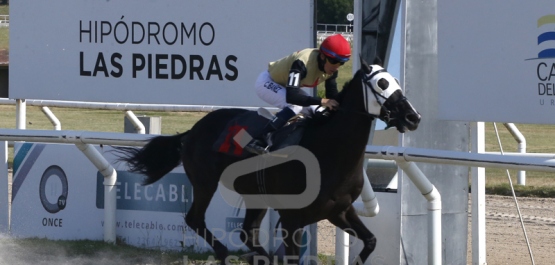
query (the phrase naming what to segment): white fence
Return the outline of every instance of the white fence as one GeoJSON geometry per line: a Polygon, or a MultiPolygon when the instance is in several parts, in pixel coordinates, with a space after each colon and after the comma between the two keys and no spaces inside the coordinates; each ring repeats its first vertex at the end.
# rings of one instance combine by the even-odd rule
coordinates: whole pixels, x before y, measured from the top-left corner
{"type": "Polygon", "coordinates": [[[108,144],[132,146],[141,146],[147,138],[145,135],[137,134],[110,133],[94,132],[66,131],[30,130],[8,129],[0,129],[0,141],[22,141],[35,142],[58,143],[68,143],[75,144],[95,166],[104,177],[104,199],[105,203],[104,228],[104,241],[114,243],[116,242],[116,221],[115,217],[116,207],[116,189],[117,173],[110,163],[91,145],[96,144],[108,144]]]}
{"type": "Polygon", "coordinates": [[[348,41],[352,44],[353,40],[354,40],[353,33],[352,29],[353,25],[347,24],[317,24],[317,43],[318,45],[327,37],[331,35],[340,34],[348,41]]]}
{"type": "MultiPolygon", "coordinates": [[[[487,167],[548,172],[555,172],[555,159],[551,157],[533,157],[515,154],[508,156],[493,154],[468,153],[462,152],[387,146],[366,146],[366,157],[379,159],[394,160],[407,174],[428,200],[429,220],[429,264],[441,264],[441,197],[435,188],[427,179],[413,162],[448,164],[475,167],[487,167]]],[[[146,136],[137,134],[89,132],[30,130],[0,129],[0,141],[22,141],[76,144],[93,162],[106,178],[106,202],[114,201],[114,195],[110,183],[114,182],[116,178],[112,175],[113,169],[99,155],[94,153],[94,148],[87,148],[92,144],[108,144],[137,146],[142,144],[146,136]]],[[[116,103],[100,103],[30,100],[0,100],[0,104],[17,104],[19,119],[24,119],[26,105],[91,108],[96,109],[128,110],[132,109],[164,111],[210,111],[226,107],[218,106],[163,105],[128,104],[116,103]]],[[[115,228],[111,226],[105,226],[105,240],[111,242],[115,241],[115,228]]],[[[114,222],[113,215],[106,213],[106,223],[114,222]]],[[[472,193],[484,193],[478,189],[472,189],[472,193]]],[[[107,207],[106,211],[115,211],[115,207],[107,207]]],[[[473,224],[473,230],[478,228],[473,224]]]]}
{"type": "MultiPolygon", "coordinates": [[[[46,100],[17,100],[2,98],[0,98],[0,105],[16,105],[16,129],[25,129],[26,123],[26,106],[41,106],[43,112],[52,123],[55,129],[59,130],[61,126],[58,120],[55,116],[48,108],[49,107],[83,108],[84,109],[115,110],[126,111],[126,115],[133,121],[135,126],[141,126],[130,111],[134,110],[147,111],[181,112],[208,112],[225,108],[242,108],[252,110],[258,109],[258,107],[215,106],[213,105],[185,105],[163,104],[143,104],[121,103],[92,102],[70,101],[46,100]]],[[[276,111],[276,108],[266,108],[272,111],[276,111]]]]}
{"type": "Polygon", "coordinates": [[[353,25],[351,24],[319,24],[321,23],[317,24],[317,32],[322,33],[352,33],[353,31],[353,25]]]}
{"type": "MultiPolygon", "coordinates": [[[[431,203],[428,197],[432,192],[423,175],[415,178],[414,174],[421,174],[416,167],[409,162],[436,163],[441,164],[460,165],[472,167],[484,167],[508,169],[540,171],[543,172],[555,172],[555,159],[552,157],[535,157],[520,155],[516,155],[507,156],[495,154],[486,154],[439,150],[416,148],[410,148],[386,146],[367,146],[366,151],[366,157],[373,158],[393,160],[397,161],[399,165],[407,174],[428,200],[429,219],[428,236],[429,247],[428,264],[441,264],[441,219],[437,219],[436,213],[438,205],[441,213],[441,200],[435,202],[435,205],[431,203]],[[427,187],[428,193],[424,187],[427,187]]],[[[483,196],[485,190],[473,187],[472,191],[473,197],[483,196]]],[[[485,232],[485,227],[481,227],[473,221],[472,226],[472,230],[479,230],[485,232]]],[[[473,217],[483,211],[485,204],[481,204],[482,211],[473,211],[473,217]]],[[[478,207],[474,204],[479,204],[472,199],[473,207],[478,207]]],[[[485,216],[476,216],[476,218],[482,218],[485,216]]]]}
{"type": "MultiPolygon", "coordinates": [[[[48,106],[127,111],[126,115],[135,123],[136,128],[140,128],[141,124],[129,110],[165,111],[169,112],[184,111],[201,111],[206,112],[229,107],[223,106],[174,105],[137,104],[117,103],[80,102],[45,100],[22,100],[0,99],[0,104],[7,105],[16,105],[16,129],[0,129],[0,141],[16,141],[75,144],[97,168],[105,178],[105,226],[104,241],[109,242],[115,242],[116,238],[115,216],[116,206],[116,190],[115,185],[117,178],[116,171],[92,145],[106,144],[130,146],[140,146],[144,144],[148,136],[140,134],[75,131],[61,131],[59,121],[47,107],[48,106]],[[43,112],[54,125],[55,130],[25,130],[26,118],[26,104],[43,107],[43,112]]],[[[256,109],[253,107],[244,107],[248,109],[256,109]]],[[[144,134],[144,125],[142,130],[144,134]]]]}
{"type": "Polygon", "coordinates": [[[9,15],[0,15],[0,27],[9,27],[9,15]]]}
{"type": "MultiPolygon", "coordinates": [[[[428,200],[429,218],[429,264],[441,264],[441,201],[439,195],[433,186],[425,177],[413,162],[433,163],[462,165],[474,167],[488,167],[532,170],[546,172],[555,172],[555,159],[521,156],[506,156],[491,154],[477,154],[461,152],[387,146],[366,146],[366,156],[371,158],[395,160],[407,174],[428,200]]],[[[106,184],[106,202],[111,200],[115,202],[115,194],[112,191],[115,180],[111,175],[114,169],[108,164],[104,163],[96,157],[94,153],[87,153],[92,150],[86,147],[91,144],[141,145],[146,136],[135,134],[87,132],[61,131],[29,130],[1,129],[0,134],[0,141],[22,141],[60,143],[74,143],[89,157],[106,178],[111,180],[105,182],[113,184],[106,184]]],[[[105,241],[115,241],[115,227],[106,226],[105,241]]],[[[115,203],[113,208],[106,208],[106,224],[113,220],[115,213],[115,203]],[[109,212],[114,211],[114,216],[109,212]]]]}

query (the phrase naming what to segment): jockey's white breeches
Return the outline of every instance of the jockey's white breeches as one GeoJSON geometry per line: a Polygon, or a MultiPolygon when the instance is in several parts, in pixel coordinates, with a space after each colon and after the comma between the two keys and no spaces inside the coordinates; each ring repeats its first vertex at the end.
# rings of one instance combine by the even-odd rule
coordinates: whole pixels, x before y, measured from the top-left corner
{"type": "MultiPolygon", "coordinates": [[[[255,89],[256,93],[262,100],[271,105],[280,109],[288,107],[296,114],[302,113],[306,115],[311,116],[316,106],[305,107],[297,105],[286,103],[286,88],[279,84],[273,81],[268,71],[263,71],[258,77],[255,83],[255,89]]],[[[309,94],[304,89],[312,89],[310,88],[302,88],[301,91],[307,95],[309,94]]]]}

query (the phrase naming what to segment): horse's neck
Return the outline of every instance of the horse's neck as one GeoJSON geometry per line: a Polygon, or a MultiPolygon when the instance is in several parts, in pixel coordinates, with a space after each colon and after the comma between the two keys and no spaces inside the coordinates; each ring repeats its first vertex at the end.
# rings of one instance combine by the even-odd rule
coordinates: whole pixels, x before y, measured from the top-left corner
{"type": "Polygon", "coordinates": [[[364,145],[367,143],[371,127],[372,121],[370,117],[363,112],[344,110],[340,110],[334,116],[330,122],[332,123],[334,127],[337,126],[336,128],[340,128],[340,134],[344,136],[344,140],[348,142],[352,141],[355,144],[363,143],[364,145]]]}
{"type": "Polygon", "coordinates": [[[318,158],[324,171],[335,172],[339,174],[322,180],[326,185],[337,186],[337,185],[344,186],[343,182],[354,183],[353,178],[357,177],[362,169],[362,160],[364,157],[364,152],[369,136],[371,124],[371,120],[367,115],[363,115],[359,112],[348,112],[340,109],[327,123],[309,136],[316,136],[308,141],[312,143],[307,146],[318,158]]]}
{"type": "Polygon", "coordinates": [[[354,137],[357,140],[367,143],[370,131],[370,127],[372,123],[372,120],[367,112],[365,107],[363,104],[362,88],[351,88],[347,91],[341,91],[343,92],[340,98],[340,110],[333,116],[332,123],[338,128],[342,128],[346,136],[354,137]]]}
{"type": "Polygon", "coordinates": [[[318,142],[331,148],[336,150],[333,152],[342,152],[351,153],[354,151],[358,150],[362,151],[367,143],[370,131],[370,127],[372,122],[369,116],[365,115],[361,112],[357,112],[345,110],[338,110],[326,124],[317,129],[316,136],[318,142]]]}
{"type": "Polygon", "coordinates": [[[337,99],[340,104],[340,108],[324,126],[317,132],[319,142],[328,146],[330,151],[340,156],[355,160],[362,159],[363,153],[369,137],[372,121],[365,108],[363,97],[363,89],[360,76],[362,73],[358,72],[349,85],[349,87],[344,88],[337,99]]]}

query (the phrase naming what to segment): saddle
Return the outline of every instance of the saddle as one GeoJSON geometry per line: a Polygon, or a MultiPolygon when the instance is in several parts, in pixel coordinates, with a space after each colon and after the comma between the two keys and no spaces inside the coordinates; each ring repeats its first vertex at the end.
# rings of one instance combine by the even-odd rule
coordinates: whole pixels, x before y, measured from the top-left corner
{"type": "MultiPolygon", "coordinates": [[[[260,136],[264,128],[269,122],[268,118],[260,115],[257,111],[248,111],[239,115],[230,121],[213,146],[214,151],[237,157],[248,157],[254,155],[242,149],[253,139],[260,136]]],[[[287,124],[281,128],[273,132],[269,133],[266,137],[267,141],[271,146],[269,150],[270,152],[284,148],[289,146],[298,145],[303,135],[307,120],[303,115],[297,115],[289,120],[287,124]]]]}

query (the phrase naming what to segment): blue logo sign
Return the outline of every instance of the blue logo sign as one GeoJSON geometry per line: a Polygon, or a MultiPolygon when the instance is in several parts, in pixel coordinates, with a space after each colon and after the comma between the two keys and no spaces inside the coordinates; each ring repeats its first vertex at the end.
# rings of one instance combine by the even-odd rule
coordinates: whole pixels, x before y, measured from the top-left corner
{"type": "Polygon", "coordinates": [[[226,232],[240,232],[243,227],[244,218],[236,217],[227,217],[226,219],[225,228],[226,232]]]}
{"type": "MultiPolygon", "coordinates": [[[[152,184],[144,186],[142,184],[144,177],[143,175],[132,173],[125,171],[117,171],[117,210],[124,210],[154,211],[167,212],[174,212],[185,213],[190,209],[192,202],[192,186],[185,173],[170,173],[166,175],[158,181],[152,184]]],[[[104,209],[104,176],[98,172],[97,179],[96,206],[100,209],[104,209]]]]}
{"type": "Polygon", "coordinates": [[[550,44],[548,47],[538,52],[538,59],[551,58],[555,58],[555,20],[555,15],[547,15],[538,19],[538,24],[537,22],[538,29],[544,25],[550,25],[554,26],[554,27],[545,27],[547,31],[540,33],[537,41],[539,45],[543,43],[550,44]]]}

